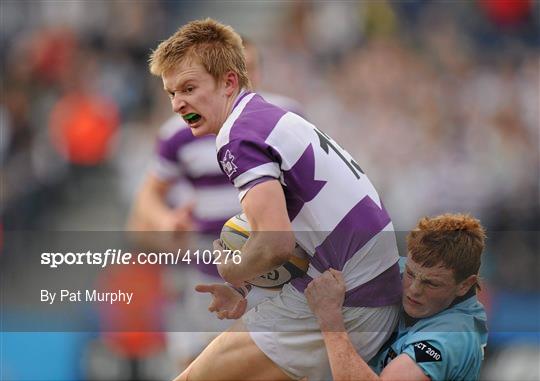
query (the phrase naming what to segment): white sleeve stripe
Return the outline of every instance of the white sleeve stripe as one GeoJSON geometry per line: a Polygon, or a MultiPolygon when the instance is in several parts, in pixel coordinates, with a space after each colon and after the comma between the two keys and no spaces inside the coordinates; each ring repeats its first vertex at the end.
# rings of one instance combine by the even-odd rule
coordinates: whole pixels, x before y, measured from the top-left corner
{"type": "Polygon", "coordinates": [[[273,162],[269,162],[250,169],[237,177],[234,181],[234,185],[236,188],[240,188],[245,185],[252,181],[264,176],[275,177],[273,178],[279,179],[280,175],[280,169],[278,163],[273,162]]]}

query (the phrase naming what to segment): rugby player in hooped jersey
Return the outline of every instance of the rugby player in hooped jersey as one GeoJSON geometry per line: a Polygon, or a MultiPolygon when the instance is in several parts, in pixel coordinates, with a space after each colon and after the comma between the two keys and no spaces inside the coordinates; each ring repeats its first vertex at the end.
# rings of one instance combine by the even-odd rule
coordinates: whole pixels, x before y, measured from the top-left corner
{"type": "Polygon", "coordinates": [[[391,220],[372,184],[352,157],[328,136],[300,117],[275,106],[250,90],[240,38],[232,29],[210,19],[190,22],[158,46],[150,58],[150,71],[162,78],[165,91],[169,94],[173,110],[187,122],[196,137],[216,133],[216,148],[221,169],[239,191],[239,199],[253,232],[244,247],[241,263],[223,262],[217,267],[224,280],[238,286],[279,266],[292,257],[296,241],[312,258],[307,274],[286,284],[279,294],[250,310],[227,331],[214,340],[177,380],[288,380],[306,377],[311,381],[328,379],[331,375],[323,339],[315,316],[310,312],[303,292],[308,283],[330,267],[343,270],[346,290],[343,312],[348,329],[355,331],[356,350],[369,360],[387,339],[397,322],[401,293],[397,248],[391,220]]]}
{"type": "Polygon", "coordinates": [[[310,283],[305,292],[309,305],[319,320],[328,352],[334,379],[383,380],[478,380],[485,345],[487,341],[486,315],[483,307],[476,298],[476,292],[480,259],[484,246],[485,233],[478,220],[466,215],[447,214],[431,218],[423,218],[407,238],[408,254],[403,275],[403,310],[396,334],[370,362],[371,367],[356,353],[344,328],[341,307],[344,295],[345,284],[341,272],[331,269],[310,283]]]}
{"type": "MultiPolygon", "coordinates": [[[[202,250],[212,248],[212,241],[219,235],[223,225],[231,216],[240,212],[241,208],[235,189],[221,170],[215,156],[215,136],[209,135],[200,138],[194,137],[187,123],[176,114],[160,126],[154,162],[141,187],[134,202],[128,225],[131,230],[179,232],[192,231],[197,235],[183,235],[184,240],[190,237],[195,240],[192,245],[202,250]]],[[[216,335],[229,327],[233,323],[220,321],[207,312],[207,299],[192,291],[194,286],[201,283],[215,283],[221,280],[215,264],[193,260],[195,271],[184,271],[181,277],[186,280],[187,291],[182,301],[181,322],[174,319],[168,335],[168,347],[174,359],[178,359],[180,370],[184,369],[216,335]]],[[[246,63],[249,78],[254,88],[258,88],[260,80],[259,52],[253,42],[243,37],[246,63]]],[[[282,108],[303,116],[303,111],[299,103],[287,97],[272,93],[264,92],[263,97],[282,108]]],[[[144,243],[153,247],[168,249],[167,235],[146,234],[144,243]],[[152,242],[148,242],[150,238],[154,238],[152,242]]],[[[276,292],[271,290],[257,289],[249,293],[249,305],[254,305],[276,292]]],[[[171,245],[176,245],[174,251],[181,242],[175,240],[171,245]]],[[[233,292],[227,288],[225,292],[233,292]]]]}

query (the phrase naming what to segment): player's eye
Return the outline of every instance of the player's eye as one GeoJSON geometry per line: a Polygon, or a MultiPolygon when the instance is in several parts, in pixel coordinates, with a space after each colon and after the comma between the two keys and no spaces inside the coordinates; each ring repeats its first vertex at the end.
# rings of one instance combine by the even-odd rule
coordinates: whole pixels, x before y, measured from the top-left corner
{"type": "Polygon", "coordinates": [[[168,92],[168,96],[171,100],[174,99],[175,93],[173,92],[168,92]]]}
{"type": "Polygon", "coordinates": [[[187,86],[184,90],[185,93],[191,93],[193,92],[195,88],[192,86],[187,86]]]}

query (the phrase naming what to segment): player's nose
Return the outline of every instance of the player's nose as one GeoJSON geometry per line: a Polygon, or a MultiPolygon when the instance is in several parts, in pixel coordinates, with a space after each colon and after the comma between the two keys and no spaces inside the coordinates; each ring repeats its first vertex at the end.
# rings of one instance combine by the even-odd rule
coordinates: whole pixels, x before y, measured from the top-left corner
{"type": "Polygon", "coordinates": [[[183,112],[185,108],[187,103],[185,101],[180,95],[175,95],[175,96],[171,101],[172,108],[173,112],[180,114],[184,114],[184,112],[183,112]]]}
{"type": "Polygon", "coordinates": [[[420,294],[422,290],[422,286],[419,281],[415,280],[413,280],[410,285],[408,290],[411,295],[412,296],[416,296],[420,294]]]}

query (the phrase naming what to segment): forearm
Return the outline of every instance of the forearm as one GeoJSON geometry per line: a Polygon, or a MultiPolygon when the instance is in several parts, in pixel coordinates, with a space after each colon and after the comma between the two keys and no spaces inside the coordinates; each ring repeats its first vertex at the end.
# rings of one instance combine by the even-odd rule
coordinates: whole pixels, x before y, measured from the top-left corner
{"type": "Polygon", "coordinates": [[[193,224],[192,213],[194,212],[195,202],[189,202],[181,206],[177,206],[173,208],[167,203],[167,196],[173,184],[172,182],[162,179],[150,174],[143,184],[134,204],[134,218],[146,226],[145,230],[150,231],[175,232],[182,231],[189,231],[193,229],[193,224]]]}
{"type": "Polygon", "coordinates": [[[186,234],[169,234],[173,230],[171,225],[163,224],[169,218],[172,212],[165,200],[165,195],[171,184],[159,180],[151,175],[149,175],[141,187],[135,198],[127,223],[127,230],[135,232],[133,236],[137,244],[147,248],[171,251],[175,250],[179,247],[185,247],[188,242],[186,234]]]}
{"type": "Polygon", "coordinates": [[[290,259],[294,252],[295,238],[289,218],[282,186],[278,180],[272,179],[253,186],[242,199],[242,207],[251,227],[250,237],[242,249],[241,260],[239,264],[230,263],[219,266],[220,275],[227,281],[234,284],[238,284],[264,274],[278,267],[290,259]]]}
{"type": "Polygon", "coordinates": [[[221,266],[220,273],[225,280],[231,283],[237,284],[249,280],[266,273],[285,263],[293,255],[294,249],[294,234],[291,232],[276,233],[270,232],[259,232],[253,234],[242,249],[241,259],[240,263],[236,264],[231,261],[221,266]]]}
{"type": "Polygon", "coordinates": [[[368,381],[380,380],[379,377],[358,354],[351,342],[347,332],[344,330],[342,331],[333,331],[323,332],[323,338],[325,343],[334,380],[339,381],[347,381],[351,380],[368,381]]]}
{"type": "Polygon", "coordinates": [[[379,380],[377,374],[372,371],[364,360],[359,356],[351,342],[345,327],[341,310],[321,308],[316,313],[327,351],[331,368],[333,379],[337,381],[360,380],[379,380]]]}
{"type": "Polygon", "coordinates": [[[130,221],[138,221],[146,226],[146,230],[158,230],[160,220],[165,214],[170,213],[170,207],[165,203],[164,191],[150,184],[145,184],[137,196],[133,209],[130,221]]]}

